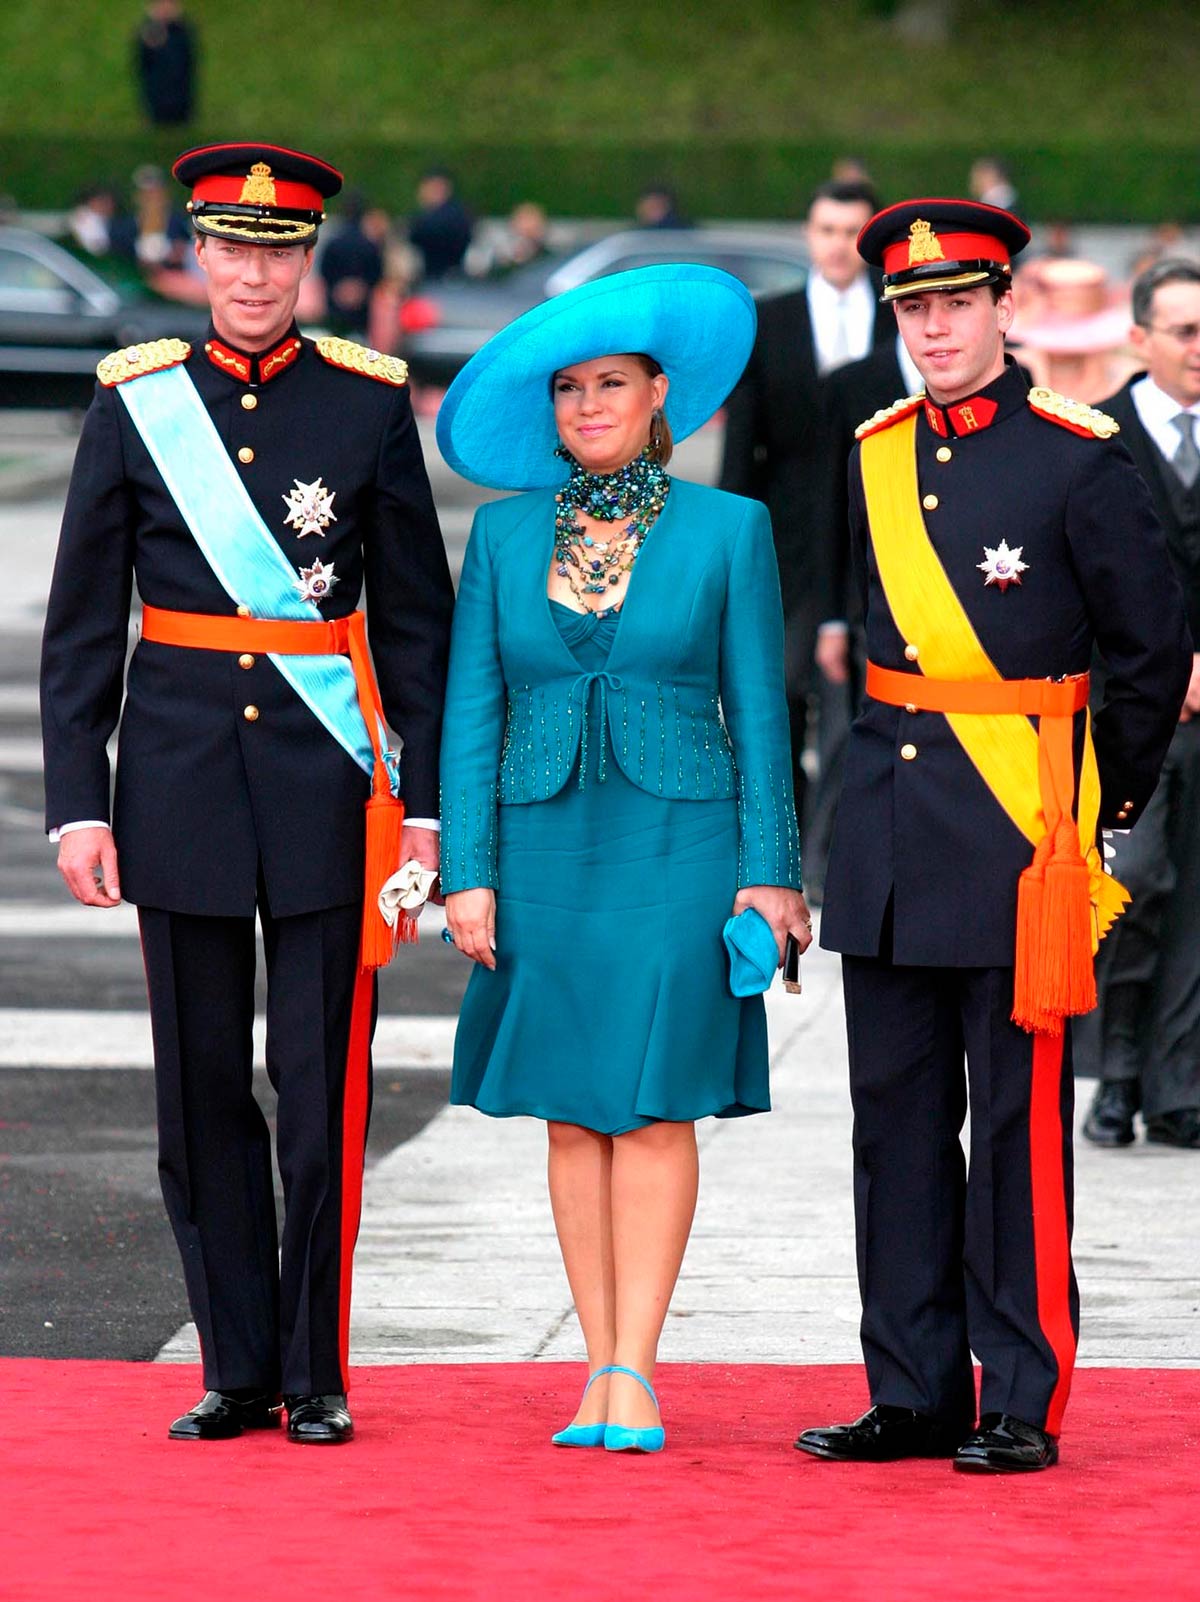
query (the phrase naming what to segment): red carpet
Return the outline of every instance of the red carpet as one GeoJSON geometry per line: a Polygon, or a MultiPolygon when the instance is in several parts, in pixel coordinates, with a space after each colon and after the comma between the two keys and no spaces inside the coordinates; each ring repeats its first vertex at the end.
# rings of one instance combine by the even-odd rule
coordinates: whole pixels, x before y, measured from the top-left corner
{"type": "Polygon", "coordinates": [[[90,1601],[289,1602],[435,1598],[686,1602],[823,1597],[838,1602],[990,1599],[1182,1602],[1200,1598],[1196,1528],[1200,1497],[1200,1371],[1080,1370],[1067,1414],[1062,1465],[1044,1475],[970,1479],[941,1462],[860,1468],[816,1462],[790,1448],[798,1426],[851,1417],[866,1404],[857,1368],[665,1366],[657,1378],[669,1434],[665,1453],[639,1460],[551,1448],[547,1436],[573,1412],[581,1371],[561,1365],[417,1366],[358,1370],[352,1399],[359,1438],[349,1447],[302,1450],[274,1434],[203,1446],[166,1440],[166,1423],[200,1395],[196,1370],[162,1365],[0,1360],[0,1595],[8,1602],[90,1601]]]}

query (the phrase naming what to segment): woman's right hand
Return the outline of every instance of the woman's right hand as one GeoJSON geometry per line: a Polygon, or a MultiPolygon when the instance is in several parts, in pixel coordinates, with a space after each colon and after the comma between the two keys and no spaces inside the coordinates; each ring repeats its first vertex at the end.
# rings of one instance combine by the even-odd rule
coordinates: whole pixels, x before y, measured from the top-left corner
{"type": "Polygon", "coordinates": [[[464,890],[446,895],[445,900],[446,923],[457,949],[463,954],[491,969],[496,968],[495,947],[495,892],[490,888],[483,887],[464,890]]]}

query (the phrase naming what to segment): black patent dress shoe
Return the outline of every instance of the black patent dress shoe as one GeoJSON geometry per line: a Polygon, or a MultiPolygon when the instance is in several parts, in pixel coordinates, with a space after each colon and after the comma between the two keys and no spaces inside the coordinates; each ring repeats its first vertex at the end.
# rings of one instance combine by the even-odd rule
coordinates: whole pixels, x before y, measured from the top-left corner
{"type": "Polygon", "coordinates": [[[1083,1134],[1091,1143],[1106,1147],[1126,1146],[1134,1142],[1135,1137],[1133,1120],[1139,1104],[1138,1084],[1132,1080],[1102,1080],[1098,1086],[1082,1129],[1083,1134]]]}
{"type": "Polygon", "coordinates": [[[1186,1108],[1159,1115],[1146,1121],[1146,1138],[1148,1142],[1190,1149],[1200,1148],[1200,1109],[1186,1108]]]}
{"type": "Polygon", "coordinates": [[[993,1413],[981,1417],[979,1428],[964,1441],[954,1456],[954,1469],[968,1472],[995,1473],[1028,1472],[1049,1468],[1058,1461],[1057,1440],[1043,1430],[1010,1415],[993,1413]]]}
{"type": "Polygon", "coordinates": [[[304,1444],[339,1444],[353,1439],[353,1425],[344,1393],[329,1393],[318,1395],[287,1395],[284,1399],[288,1414],[288,1439],[304,1444]]]}
{"type": "Polygon", "coordinates": [[[229,1392],[209,1390],[198,1404],[172,1423],[168,1432],[169,1438],[187,1440],[224,1440],[238,1438],[244,1431],[277,1428],[283,1406],[279,1395],[241,1391],[229,1392]]]}
{"type": "Polygon", "coordinates": [[[805,1430],[794,1443],[795,1448],[821,1458],[857,1462],[888,1462],[906,1458],[951,1458],[972,1427],[969,1423],[956,1428],[941,1421],[911,1410],[881,1404],[875,1406],[852,1424],[805,1430]]]}

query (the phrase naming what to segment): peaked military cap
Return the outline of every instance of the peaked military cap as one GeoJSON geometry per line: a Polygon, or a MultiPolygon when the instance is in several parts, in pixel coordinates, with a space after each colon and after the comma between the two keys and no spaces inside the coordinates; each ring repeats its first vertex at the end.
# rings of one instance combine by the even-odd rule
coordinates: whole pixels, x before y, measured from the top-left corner
{"type": "Polygon", "coordinates": [[[283,147],[262,144],[228,143],[196,147],[180,155],[172,167],[173,176],[193,190],[187,209],[198,233],[253,244],[311,245],[325,216],[324,201],[341,191],[342,173],[319,158],[283,147]]]}
{"type": "Polygon", "coordinates": [[[884,301],[908,295],[1011,280],[1011,260],[1029,243],[1030,231],[1018,217],[1003,209],[972,201],[934,198],[899,202],[875,214],[858,236],[858,251],[867,263],[884,271],[884,301]]]}

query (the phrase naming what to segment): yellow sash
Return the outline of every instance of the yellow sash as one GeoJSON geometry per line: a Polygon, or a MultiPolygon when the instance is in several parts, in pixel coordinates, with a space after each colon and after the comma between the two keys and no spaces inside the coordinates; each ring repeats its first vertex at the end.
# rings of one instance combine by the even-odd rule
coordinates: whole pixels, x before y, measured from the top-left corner
{"type": "MultiPolygon", "coordinates": [[[[931,678],[993,682],[1002,677],[985,652],[931,542],[919,505],[914,415],[861,440],[861,463],[872,545],[891,614],[903,639],[919,647],[919,669],[931,678]]],[[[1035,848],[1047,833],[1040,792],[1038,736],[1027,717],[1018,714],[946,713],[957,740],[1009,818],[1035,848]]],[[[1101,791],[1088,713],[1077,809],[1080,850],[1087,865],[1093,918],[1092,951],[1130,900],[1128,893],[1104,868],[1095,842],[1101,791]]]]}

